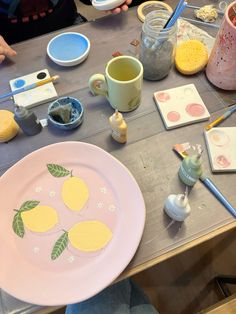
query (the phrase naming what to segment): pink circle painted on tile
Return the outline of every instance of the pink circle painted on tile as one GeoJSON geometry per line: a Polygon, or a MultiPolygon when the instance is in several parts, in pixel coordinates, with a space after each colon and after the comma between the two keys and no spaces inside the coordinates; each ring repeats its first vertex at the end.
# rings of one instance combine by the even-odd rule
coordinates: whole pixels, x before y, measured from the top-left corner
{"type": "Polygon", "coordinates": [[[187,105],[185,109],[186,111],[189,115],[194,117],[198,117],[202,116],[205,112],[205,108],[200,104],[196,103],[191,103],[187,105]]]}
{"type": "Polygon", "coordinates": [[[209,137],[210,141],[215,145],[221,147],[227,145],[230,141],[230,139],[226,133],[220,130],[215,129],[212,129],[210,134],[209,137]]]}
{"type": "Polygon", "coordinates": [[[170,111],[167,115],[167,119],[171,122],[177,122],[180,118],[180,114],[178,112],[174,111],[170,111]]]}
{"type": "Polygon", "coordinates": [[[169,100],[170,98],[170,97],[169,93],[164,92],[160,92],[156,94],[156,96],[157,100],[161,102],[165,102],[169,100]]]}
{"type": "Polygon", "coordinates": [[[227,156],[222,155],[218,155],[217,157],[216,155],[215,161],[216,165],[220,167],[221,168],[227,168],[229,167],[231,163],[229,159],[230,158],[225,157],[227,156]]]}

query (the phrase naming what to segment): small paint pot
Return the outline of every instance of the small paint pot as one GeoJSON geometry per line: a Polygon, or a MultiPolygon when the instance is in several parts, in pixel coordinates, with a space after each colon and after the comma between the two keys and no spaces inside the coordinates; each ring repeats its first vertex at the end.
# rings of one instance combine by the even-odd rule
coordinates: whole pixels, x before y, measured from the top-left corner
{"type": "Polygon", "coordinates": [[[71,97],[61,97],[50,104],[48,108],[48,124],[56,128],[63,130],[71,130],[77,127],[82,123],[84,114],[84,110],[83,106],[79,100],[75,98],[71,97]],[[55,120],[51,115],[52,110],[53,110],[61,106],[68,105],[66,104],[71,104],[72,107],[70,117],[70,121],[67,123],[62,123],[55,120]]]}
{"type": "Polygon", "coordinates": [[[87,57],[89,53],[90,49],[90,43],[89,39],[85,36],[79,33],[73,32],[66,32],[68,33],[63,33],[56,36],[49,41],[47,48],[47,53],[50,59],[59,65],[64,66],[72,66],[77,65],[84,61],[87,57]]]}

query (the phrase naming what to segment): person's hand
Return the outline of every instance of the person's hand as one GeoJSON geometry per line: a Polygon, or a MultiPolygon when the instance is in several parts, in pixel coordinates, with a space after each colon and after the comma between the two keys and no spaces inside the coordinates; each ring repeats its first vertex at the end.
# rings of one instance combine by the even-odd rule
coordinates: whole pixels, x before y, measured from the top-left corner
{"type": "Polygon", "coordinates": [[[126,0],[122,5],[116,8],[109,11],[107,12],[110,12],[114,14],[117,14],[121,12],[122,11],[126,11],[128,10],[128,6],[132,3],[132,0],[126,0]]]}
{"type": "Polygon", "coordinates": [[[15,50],[14,50],[7,44],[2,36],[0,36],[0,63],[2,63],[2,62],[5,58],[7,55],[8,57],[15,56],[17,54],[15,50]]]}

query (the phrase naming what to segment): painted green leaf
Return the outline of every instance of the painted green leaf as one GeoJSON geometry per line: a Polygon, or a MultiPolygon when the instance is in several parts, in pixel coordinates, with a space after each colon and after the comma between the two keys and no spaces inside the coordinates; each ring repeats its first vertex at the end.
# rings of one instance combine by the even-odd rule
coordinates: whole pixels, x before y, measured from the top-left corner
{"type": "Polygon", "coordinates": [[[48,171],[55,177],[62,177],[66,176],[70,174],[70,171],[59,165],[55,164],[47,164],[48,171]]]}
{"type": "Polygon", "coordinates": [[[13,219],[12,227],[14,231],[19,237],[23,238],[25,233],[23,221],[21,216],[21,212],[18,211],[15,215],[13,219]]]}
{"type": "Polygon", "coordinates": [[[28,211],[36,207],[40,202],[41,201],[34,200],[31,200],[24,202],[21,206],[19,210],[19,212],[28,211]]]}
{"type": "Polygon", "coordinates": [[[54,260],[59,257],[64,250],[67,246],[68,242],[68,232],[64,232],[62,236],[60,236],[60,237],[56,242],[53,248],[51,255],[51,259],[54,260]]]}

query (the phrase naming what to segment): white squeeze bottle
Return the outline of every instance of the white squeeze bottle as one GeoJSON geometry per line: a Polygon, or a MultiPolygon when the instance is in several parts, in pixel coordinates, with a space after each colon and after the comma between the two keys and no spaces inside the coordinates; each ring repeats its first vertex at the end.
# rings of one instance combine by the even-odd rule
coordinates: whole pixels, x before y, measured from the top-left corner
{"type": "Polygon", "coordinates": [[[125,143],[127,140],[127,125],[124,119],[123,120],[123,115],[116,109],[114,114],[113,115],[109,117],[109,121],[111,128],[112,133],[111,134],[114,140],[115,140],[120,143],[125,143]]]}
{"type": "Polygon", "coordinates": [[[186,188],[186,190],[184,194],[173,194],[169,195],[165,202],[164,206],[164,210],[169,217],[176,221],[184,221],[190,214],[191,209],[189,204],[187,195],[188,191],[188,188],[186,188]]]}

